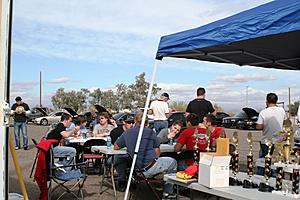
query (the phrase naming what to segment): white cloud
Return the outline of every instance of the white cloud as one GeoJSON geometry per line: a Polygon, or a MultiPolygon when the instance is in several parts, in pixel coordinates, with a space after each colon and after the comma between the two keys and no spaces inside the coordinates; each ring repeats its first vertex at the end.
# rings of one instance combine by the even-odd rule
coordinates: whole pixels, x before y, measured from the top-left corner
{"type": "Polygon", "coordinates": [[[71,80],[67,77],[59,77],[61,78],[57,78],[52,80],[47,81],[47,83],[52,84],[57,84],[66,83],[70,81],[71,80]]]}
{"type": "Polygon", "coordinates": [[[242,83],[252,81],[265,81],[276,80],[276,78],[274,76],[270,75],[251,74],[236,74],[234,75],[223,75],[216,77],[216,80],[219,80],[227,82],[236,83],[242,83]]]}
{"type": "Polygon", "coordinates": [[[130,62],[130,58],[136,58],[138,56],[140,63],[145,63],[145,58],[150,59],[154,58],[159,40],[162,35],[169,34],[183,30],[197,27],[224,17],[255,6],[267,2],[266,0],[248,1],[242,4],[238,1],[225,1],[220,3],[219,1],[197,1],[193,0],[185,1],[175,0],[157,1],[143,1],[135,0],[123,1],[119,0],[113,1],[102,1],[96,0],[82,1],[76,0],[72,1],[64,0],[48,1],[28,0],[15,2],[14,23],[14,46],[13,51],[30,55],[36,55],[45,57],[64,58],[72,60],[78,60],[101,63],[110,62],[122,63],[130,62]]]}

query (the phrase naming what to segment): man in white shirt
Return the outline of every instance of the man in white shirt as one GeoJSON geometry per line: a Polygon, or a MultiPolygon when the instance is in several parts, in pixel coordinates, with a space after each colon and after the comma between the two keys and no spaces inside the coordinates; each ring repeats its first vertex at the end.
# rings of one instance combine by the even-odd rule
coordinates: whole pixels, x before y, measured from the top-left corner
{"type": "Polygon", "coordinates": [[[159,99],[157,100],[152,101],[150,105],[149,114],[153,114],[154,123],[154,127],[157,134],[163,129],[168,127],[168,123],[167,119],[169,115],[169,107],[167,101],[169,100],[169,96],[168,93],[162,93],[159,99]]]}
{"type": "MultiPolygon", "coordinates": [[[[274,137],[274,133],[275,134],[279,131],[281,131],[283,126],[283,122],[286,118],[286,114],[283,108],[281,107],[277,107],[276,103],[277,103],[278,99],[277,95],[274,93],[268,93],[266,97],[266,102],[267,108],[263,109],[260,113],[258,117],[256,128],[262,130],[262,135],[260,141],[260,157],[264,157],[267,155],[268,151],[268,146],[266,145],[266,141],[269,140],[273,141],[274,137]]],[[[272,145],[272,149],[271,152],[272,152],[274,148],[272,145]]]]}

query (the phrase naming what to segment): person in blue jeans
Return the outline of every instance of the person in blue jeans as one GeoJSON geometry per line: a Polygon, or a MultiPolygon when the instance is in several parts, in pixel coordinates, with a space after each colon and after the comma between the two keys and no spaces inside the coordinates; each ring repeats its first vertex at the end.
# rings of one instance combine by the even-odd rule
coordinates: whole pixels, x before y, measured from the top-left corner
{"type": "MultiPolygon", "coordinates": [[[[80,126],[76,126],[71,130],[67,131],[66,128],[70,127],[70,126],[72,122],[72,118],[69,114],[63,113],[65,114],[62,114],[60,123],[58,123],[54,129],[50,131],[46,137],[46,139],[54,139],[60,142],[64,138],[66,138],[72,135],[76,135],[77,132],[80,128],[80,126]]],[[[75,164],[74,163],[74,158],[76,155],[76,149],[72,147],[64,146],[59,145],[59,143],[53,145],[53,152],[55,157],[61,157],[65,159],[62,159],[60,164],[65,165],[75,164]]]]}
{"type": "MultiPolygon", "coordinates": [[[[174,173],[177,171],[177,163],[175,159],[168,157],[159,157],[160,153],[160,139],[156,135],[156,134],[152,129],[145,127],[143,133],[140,143],[139,151],[137,153],[136,167],[141,170],[142,170],[144,175],[148,178],[150,178],[163,173],[163,174],[174,173]]],[[[133,157],[137,139],[142,119],[143,113],[137,113],[134,119],[135,125],[134,127],[127,130],[118,138],[114,145],[114,149],[117,150],[126,147],[129,154],[133,157]]],[[[165,183],[163,190],[164,190],[163,199],[169,199],[174,198],[173,191],[173,185],[169,183],[165,183]]],[[[145,124],[148,125],[147,118],[145,124]]]]}
{"type": "Polygon", "coordinates": [[[15,148],[16,150],[21,149],[20,138],[20,132],[22,132],[23,136],[23,146],[24,150],[28,150],[28,142],[27,123],[27,119],[26,115],[30,113],[30,109],[28,105],[21,100],[23,99],[19,96],[15,98],[16,103],[13,104],[11,108],[11,114],[13,115],[14,121],[14,128],[15,144],[15,148]]]}

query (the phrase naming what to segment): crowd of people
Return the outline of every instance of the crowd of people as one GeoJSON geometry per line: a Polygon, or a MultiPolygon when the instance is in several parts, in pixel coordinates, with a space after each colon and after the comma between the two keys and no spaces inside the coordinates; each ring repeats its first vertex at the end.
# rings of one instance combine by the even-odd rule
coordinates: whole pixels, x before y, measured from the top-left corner
{"type": "MultiPolygon", "coordinates": [[[[160,157],[160,144],[171,143],[175,143],[174,152],[191,151],[195,149],[195,131],[197,134],[197,146],[199,151],[206,151],[208,145],[212,151],[216,149],[216,139],[220,137],[225,138],[226,136],[225,129],[217,126],[216,117],[216,112],[211,102],[205,99],[205,89],[201,87],[196,92],[197,96],[194,100],[190,101],[186,109],[186,117],[187,127],[183,130],[183,125],[181,121],[175,121],[170,127],[167,120],[170,110],[167,102],[170,98],[168,93],[162,93],[159,99],[152,101],[149,108],[149,114],[153,114],[154,124],[153,130],[148,127],[148,120],[146,116],[139,152],[135,152],[136,143],[142,120],[142,113],[137,113],[134,118],[129,116],[125,118],[122,126],[117,126],[114,120],[111,120],[110,114],[106,112],[99,113],[93,127],[92,136],[101,139],[105,139],[109,136],[113,144],[113,148],[117,150],[126,147],[129,155],[116,155],[113,160],[118,174],[118,190],[124,191],[126,187],[127,175],[126,168],[131,165],[131,157],[137,153],[136,167],[143,171],[145,177],[152,177],[158,174],[165,173],[173,173],[179,170],[183,170],[190,166],[195,164],[193,158],[183,157],[179,158],[171,154],[160,157]]],[[[65,138],[88,132],[86,125],[87,121],[83,116],[79,116],[74,123],[71,116],[67,114],[62,114],[60,123],[47,133],[46,139],[59,141],[54,145],[53,151],[55,155],[66,155],[73,159],[68,159],[64,160],[65,164],[71,164],[75,162],[75,158],[82,149],[64,142],[65,138]]],[[[266,144],[267,139],[272,139],[274,134],[282,129],[283,121],[287,118],[284,109],[276,106],[279,97],[274,93],[269,93],[266,97],[266,108],[260,112],[258,119],[256,128],[262,130],[260,157],[264,157],[268,151],[266,144]]],[[[29,106],[23,102],[21,97],[16,97],[16,102],[11,109],[15,119],[14,130],[16,149],[20,149],[20,130],[23,134],[23,148],[28,150],[28,140],[26,124],[26,115],[29,111],[29,106]]],[[[164,184],[164,198],[168,199],[172,198],[173,188],[172,184],[164,184]]],[[[110,158],[108,162],[113,162],[110,158]]]]}

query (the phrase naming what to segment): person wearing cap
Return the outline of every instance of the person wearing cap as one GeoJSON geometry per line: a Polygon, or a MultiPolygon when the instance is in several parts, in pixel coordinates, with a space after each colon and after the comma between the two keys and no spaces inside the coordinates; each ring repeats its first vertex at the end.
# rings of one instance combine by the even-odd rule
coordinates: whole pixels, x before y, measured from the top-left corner
{"type": "Polygon", "coordinates": [[[205,115],[210,114],[216,115],[216,112],[211,102],[205,99],[205,94],[206,92],[204,88],[200,87],[197,90],[197,95],[196,99],[193,100],[189,102],[189,103],[186,110],[186,116],[187,116],[191,113],[193,113],[199,116],[199,123],[201,124],[203,123],[203,119],[205,115]]]}
{"type": "Polygon", "coordinates": [[[28,105],[21,100],[23,99],[19,96],[15,98],[16,103],[13,104],[11,108],[11,114],[13,115],[14,121],[14,127],[15,145],[15,149],[17,150],[21,148],[20,139],[20,132],[22,132],[23,136],[23,146],[24,150],[27,150],[28,148],[28,143],[27,124],[27,119],[26,115],[30,114],[30,109],[28,105]]]}
{"type": "MultiPolygon", "coordinates": [[[[115,155],[114,158],[114,165],[118,175],[118,179],[117,190],[121,191],[119,192],[124,192],[126,188],[126,180],[127,180],[126,176],[126,172],[127,168],[130,163],[130,159],[129,159],[128,155],[115,155]]],[[[133,127],[134,121],[134,117],[129,115],[124,119],[122,127],[121,125],[113,129],[110,134],[112,142],[112,144],[116,144],[115,143],[120,136],[127,130],[133,127]]],[[[109,165],[112,161],[112,160],[111,157],[108,161],[109,165]]]]}
{"type": "Polygon", "coordinates": [[[169,114],[169,107],[167,102],[169,99],[169,94],[167,93],[162,93],[159,99],[155,100],[151,102],[148,114],[152,114],[153,115],[154,123],[154,128],[157,134],[163,129],[166,128],[168,128],[168,121],[167,121],[169,114]]]}

